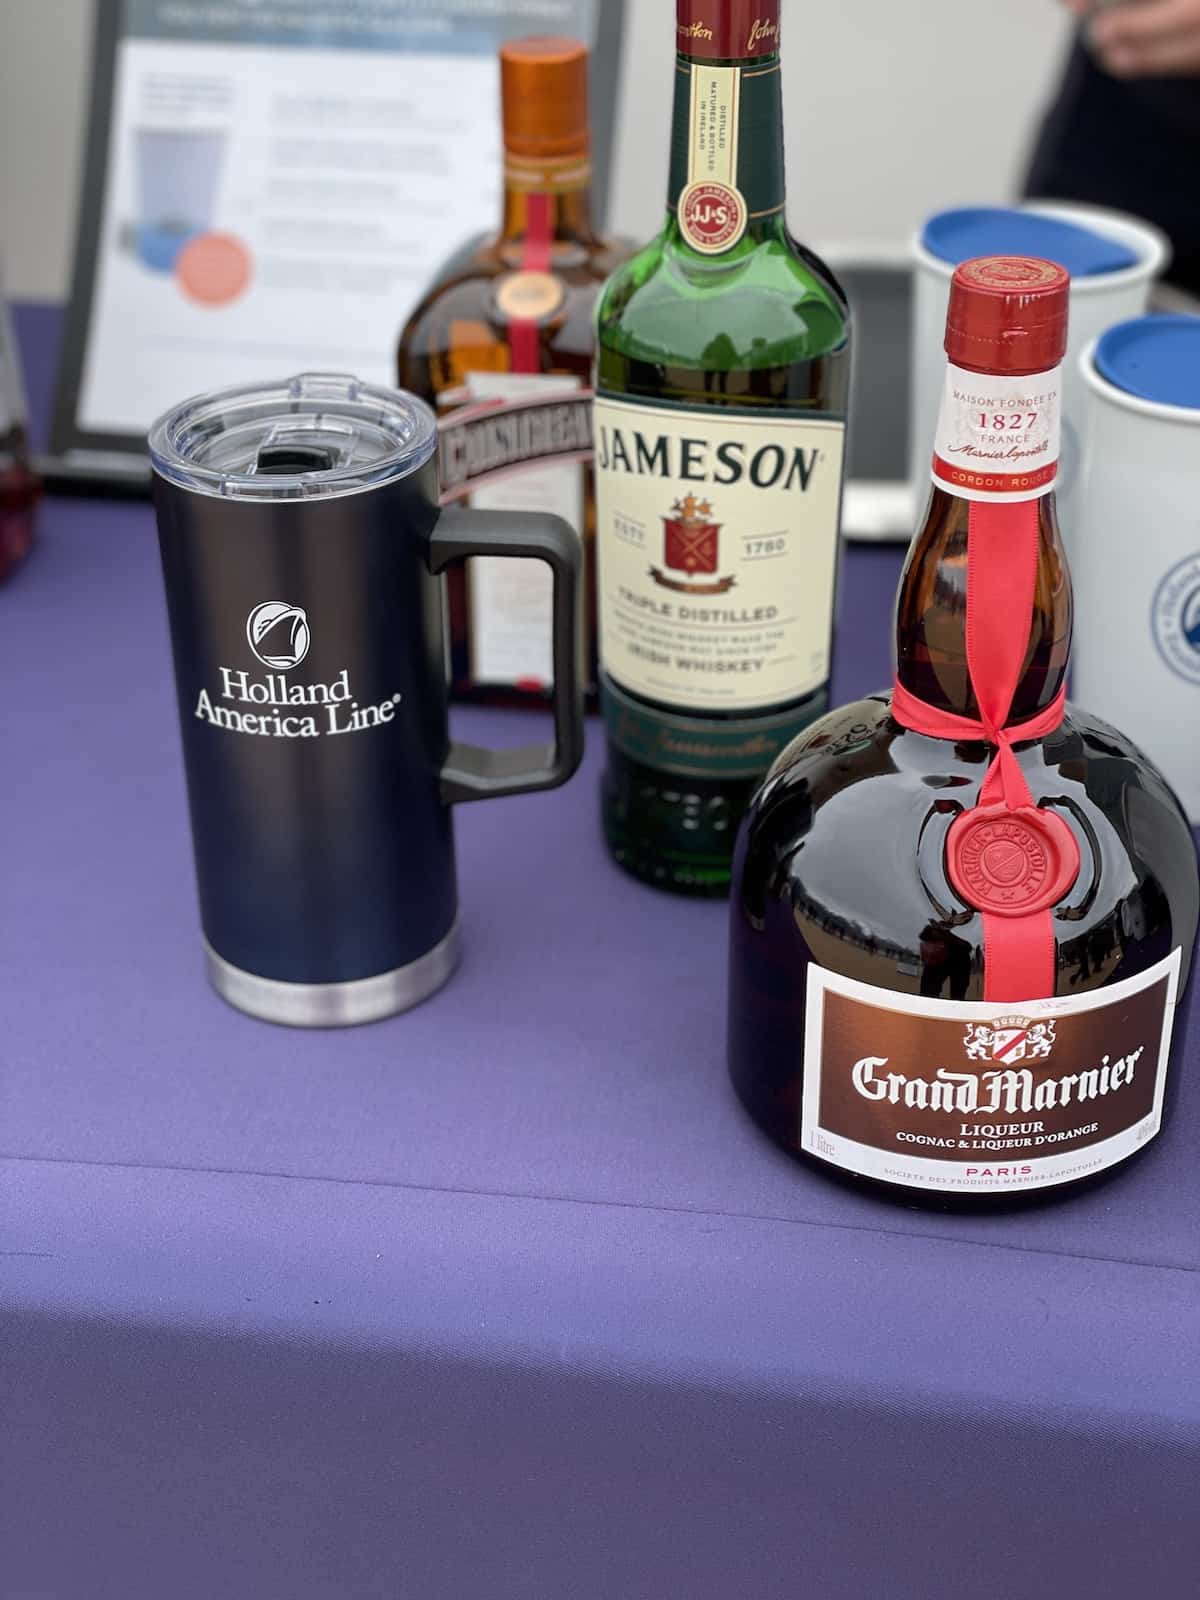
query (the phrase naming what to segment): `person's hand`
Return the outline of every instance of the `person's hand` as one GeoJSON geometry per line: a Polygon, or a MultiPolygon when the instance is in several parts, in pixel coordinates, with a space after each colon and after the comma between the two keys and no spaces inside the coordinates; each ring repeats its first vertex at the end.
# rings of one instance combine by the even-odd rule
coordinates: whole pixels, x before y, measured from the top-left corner
{"type": "Polygon", "coordinates": [[[1108,72],[1119,77],[1164,76],[1200,76],[1200,0],[1126,0],[1120,4],[1098,10],[1095,0],[1063,0],[1069,10],[1081,18],[1090,18],[1087,34],[1093,53],[1108,72]]]}

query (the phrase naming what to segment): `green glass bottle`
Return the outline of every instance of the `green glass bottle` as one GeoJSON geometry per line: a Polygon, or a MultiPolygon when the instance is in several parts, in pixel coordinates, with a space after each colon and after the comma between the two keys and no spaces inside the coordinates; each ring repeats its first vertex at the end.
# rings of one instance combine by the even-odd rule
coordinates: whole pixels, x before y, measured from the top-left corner
{"type": "Polygon", "coordinates": [[[669,202],[661,233],[609,278],[597,307],[596,388],[597,547],[603,701],[608,745],[602,800],[605,835],[616,861],[643,881],[696,896],[726,894],[740,814],[769,764],[797,732],[827,709],[851,325],[844,295],[828,269],[789,235],[785,219],[778,0],[677,0],[677,43],[669,202]]]}

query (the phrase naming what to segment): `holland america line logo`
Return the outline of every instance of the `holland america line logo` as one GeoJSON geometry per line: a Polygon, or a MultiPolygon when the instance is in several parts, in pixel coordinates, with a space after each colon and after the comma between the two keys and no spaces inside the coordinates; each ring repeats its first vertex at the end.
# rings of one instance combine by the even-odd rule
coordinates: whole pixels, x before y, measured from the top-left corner
{"type": "Polygon", "coordinates": [[[300,664],[308,653],[310,642],[310,632],[305,610],[281,601],[269,601],[254,607],[248,617],[246,629],[248,643],[256,658],[268,668],[286,671],[300,664]]]}
{"type": "Polygon", "coordinates": [[[1177,674],[1190,683],[1200,684],[1200,550],[1175,564],[1164,576],[1156,589],[1151,608],[1151,623],[1155,643],[1164,661],[1177,674]]]}
{"type": "Polygon", "coordinates": [[[220,689],[199,688],[194,716],[223,731],[272,738],[305,739],[349,734],[392,724],[403,697],[399,690],[371,703],[361,703],[353,694],[349,668],[343,667],[333,680],[313,682],[286,678],[283,674],[300,664],[310,651],[311,635],[305,610],[279,600],[255,605],[246,621],[246,639],[256,659],[269,669],[264,678],[254,678],[246,669],[219,665],[220,689]]]}
{"type": "MultiPolygon", "coordinates": [[[[709,500],[698,500],[696,496],[689,494],[673,503],[672,514],[661,518],[664,525],[664,567],[687,574],[689,579],[716,574],[718,569],[719,540],[722,524],[712,521],[713,509],[709,500]]],[[[726,593],[735,585],[735,577],[716,578],[711,582],[682,581],[667,576],[658,567],[651,567],[650,576],[660,586],[685,594],[706,595],[726,593]]]]}

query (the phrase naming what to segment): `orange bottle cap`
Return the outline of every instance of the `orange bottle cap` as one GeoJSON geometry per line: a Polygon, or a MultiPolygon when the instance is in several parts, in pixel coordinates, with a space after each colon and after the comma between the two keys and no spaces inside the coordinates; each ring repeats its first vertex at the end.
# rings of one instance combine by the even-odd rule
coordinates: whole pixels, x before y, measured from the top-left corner
{"type": "Polygon", "coordinates": [[[500,48],[502,109],[504,145],[509,154],[531,158],[550,159],[586,155],[589,145],[588,99],[588,52],[585,46],[570,38],[541,36],[509,41],[500,48]]]}

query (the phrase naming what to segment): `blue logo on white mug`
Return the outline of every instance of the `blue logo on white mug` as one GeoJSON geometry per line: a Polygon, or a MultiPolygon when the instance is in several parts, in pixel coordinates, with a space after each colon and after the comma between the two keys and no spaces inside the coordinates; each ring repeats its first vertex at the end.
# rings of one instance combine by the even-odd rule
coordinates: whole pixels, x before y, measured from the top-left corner
{"type": "Polygon", "coordinates": [[[1151,627],[1156,646],[1167,665],[1179,676],[1200,686],[1200,550],[1175,564],[1162,578],[1155,592],[1151,608],[1151,627]]]}

